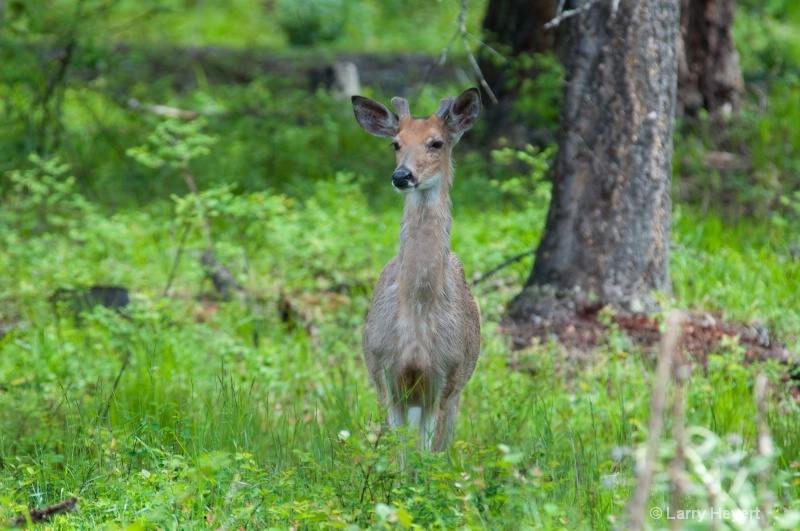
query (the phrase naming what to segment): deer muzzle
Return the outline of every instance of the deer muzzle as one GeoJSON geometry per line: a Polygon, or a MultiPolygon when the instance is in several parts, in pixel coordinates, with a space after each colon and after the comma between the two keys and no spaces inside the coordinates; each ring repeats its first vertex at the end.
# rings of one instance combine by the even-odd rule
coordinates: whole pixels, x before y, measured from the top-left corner
{"type": "Polygon", "coordinates": [[[392,176],[392,185],[399,190],[403,190],[408,188],[414,185],[414,177],[412,173],[409,169],[404,166],[399,166],[394,172],[392,176]]]}

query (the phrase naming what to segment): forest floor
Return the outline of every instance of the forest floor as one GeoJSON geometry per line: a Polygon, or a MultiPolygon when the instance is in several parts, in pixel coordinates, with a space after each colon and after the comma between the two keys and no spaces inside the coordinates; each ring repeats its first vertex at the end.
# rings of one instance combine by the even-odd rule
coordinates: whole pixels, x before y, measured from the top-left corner
{"type": "MultiPolygon", "coordinates": [[[[505,319],[501,329],[508,335],[513,349],[518,351],[534,344],[543,344],[555,338],[571,357],[579,362],[599,347],[606,345],[609,337],[615,330],[624,333],[631,343],[650,354],[662,338],[662,324],[656,317],[647,315],[613,315],[603,318],[601,305],[595,304],[581,307],[572,319],[555,321],[540,319],[525,321],[505,319]]],[[[707,374],[709,356],[718,351],[725,343],[741,346],[745,363],[772,360],[791,367],[800,367],[800,356],[787,349],[784,344],[770,336],[770,330],[764,326],[725,321],[720,313],[700,312],[685,312],[682,324],[682,348],[701,369],[707,374]]],[[[793,384],[792,390],[794,397],[800,397],[800,388],[793,384]]],[[[523,364],[512,362],[512,368],[525,371],[523,364]]]]}

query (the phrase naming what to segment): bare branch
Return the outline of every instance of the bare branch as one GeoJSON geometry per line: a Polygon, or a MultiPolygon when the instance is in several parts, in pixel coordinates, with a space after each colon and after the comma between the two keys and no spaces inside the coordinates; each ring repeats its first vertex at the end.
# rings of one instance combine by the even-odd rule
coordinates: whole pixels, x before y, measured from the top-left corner
{"type": "Polygon", "coordinates": [[[108,418],[110,407],[120,382],[122,376],[130,361],[131,355],[130,349],[126,349],[126,351],[123,363],[114,382],[110,393],[105,403],[101,405],[98,415],[102,420],[108,418]]]}
{"type": "Polygon", "coordinates": [[[491,54],[505,63],[507,61],[505,57],[499,52],[489,45],[483,41],[479,39],[470,33],[466,33],[467,37],[475,42],[480,47],[484,48],[491,54]]]}
{"type": "MultiPolygon", "coordinates": [[[[549,22],[544,25],[544,29],[551,29],[560,25],[561,22],[567,19],[575,16],[589,9],[589,8],[600,0],[588,0],[585,4],[576,8],[565,11],[563,11],[563,1],[560,2],[557,16],[549,22]]],[[[615,6],[617,3],[615,0],[615,6]]]]}
{"type": "MultiPolygon", "coordinates": [[[[673,366],[673,377],[675,384],[675,390],[673,400],[673,420],[672,435],[676,445],[675,455],[669,464],[668,471],[671,488],[671,507],[680,507],[683,499],[689,487],[685,472],[686,455],[685,413],[684,385],[691,373],[691,368],[684,356],[682,351],[679,347],[674,353],[673,366]]],[[[681,528],[682,523],[677,520],[671,520],[671,527],[676,530],[681,528]]]]}
{"type": "Polygon", "coordinates": [[[478,63],[474,56],[469,44],[469,38],[477,42],[481,47],[485,47],[491,54],[505,61],[504,57],[496,51],[469,33],[466,28],[467,0],[461,0],[461,10],[457,21],[458,27],[440,54],[439,63],[442,66],[446,61],[447,56],[452,45],[460,35],[463,44],[468,56],[469,61],[476,75],[481,86],[483,87],[493,104],[497,104],[498,100],[486,81],[478,63]]]}
{"type": "Polygon", "coordinates": [[[506,267],[530,255],[535,254],[536,250],[529,250],[525,252],[512,257],[506,260],[499,265],[495,267],[487,272],[479,276],[473,281],[471,285],[474,286],[487,279],[506,267]]]}
{"type": "Polygon", "coordinates": [[[133,97],[128,102],[128,106],[133,109],[147,111],[159,115],[175,118],[190,120],[196,119],[199,115],[197,112],[156,104],[143,104],[133,97]]]}
{"type": "Polygon", "coordinates": [[[493,104],[497,104],[498,100],[486,81],[480,68],[470,48],[466,35],[464,34],[462,38],[465,48],[468,53],[468,58],[478,78],[479,82],[486,92],[493,104]]]}
{"type": "Polygon", "coordinates": [[[461,31],[456,30],[441,53],[439,60],[439,65],[441,66],[445,64],[449,50],[453,43],[459,35],[461,31]]]}
{"type": "Polygon", "coordinates": [[[666,318],[666,332],[662,338],[661,345],[656,371],[656,381],[651,400],[651,415],[648,426],[649,434],[647,444],[645,462],[639,475],[638,483],[633,497],[630,501],[628,507],[629,529],[640,530],[644,527],[646,513],[645,508],[651,489],[659,443],[664,423],[664,414],[668,384],[670,379],[671,366],[678,350],[682,331],[683,314],[677,310],[673,310],[666,318]]]}
{"type": "MultiPolygon", "coordinates": [[[[767,414],[766,397],[768,381],[767,377],[763,374],[759,373],[756,378],[756,387],[757,423],[759,432],[757,450],[760,456],[767,458],[771,458],[774,454],[774,445],[767,422],[767,414]]],[[[771,514],[774,501],[774,495],[767,485],[768,470],[759,474],[761,486],[761,494],[763,498],[761,509],[763,514],[767,515],[771,514]]],[[[768,526],[767,518],[762,518],[762,529],[768,526]]]]}
{"type": "Polygon", "coordinates": [[[558,3],[556,14],[556,18],[560,17],[562,15],[564,6],[566,2],[566,0],[559,0],[559,5],[558,3]]]}
{"type": "Polygon", "coordinates": [[[190,228],[189,223],[184,223],[183,229],[183,233],[180,240],[168,279],[162,295],[164,298],[168,295],[170,288],[175,277],[184,247],[187,236],[190,228]]]}

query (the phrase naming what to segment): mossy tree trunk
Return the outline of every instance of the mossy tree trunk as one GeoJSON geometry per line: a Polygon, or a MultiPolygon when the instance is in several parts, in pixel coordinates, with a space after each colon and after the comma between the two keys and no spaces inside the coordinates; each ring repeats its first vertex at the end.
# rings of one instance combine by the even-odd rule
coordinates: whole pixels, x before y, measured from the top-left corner
{"type": "Polygon", "coordinates": [[[553,318],[573,312],[582,304],[595,300],[629,313],[648,312],[658,308],[652,292],[669,292],[671,288],[668,266],[671,225],[671,197],[672,145],[677,83],[677,46],[680,0],[620,0],[615,13],[611,11],[615,2],[600,0],[576,16],[570,23],[570,52],[566,62],[567,81],[561,119],[562,136],[553,174],[553,195],[545,229],[526,288],[509,305],[508,316],[514,319],[553,318]]]}
{"type": "Polygon", "coordinates": [[[743,87],[743,82],[739,59],[733,40],[732,29],[735,11],[735,0],[681,0],[681,11],[679,61],[678,116],[696,116],[701,109],[707,110],[712,116],[725,111],[735,111],[739,108],[743,87]]]}

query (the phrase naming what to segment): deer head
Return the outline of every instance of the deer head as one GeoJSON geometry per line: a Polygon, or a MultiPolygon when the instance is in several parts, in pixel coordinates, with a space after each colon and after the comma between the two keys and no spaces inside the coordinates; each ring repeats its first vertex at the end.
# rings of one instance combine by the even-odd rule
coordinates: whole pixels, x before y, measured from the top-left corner
{"type": "Polygon", "coordinates": [[[475,124],[481,109],[480,95],[476,88],[470,88],[457,97],[450,97],[442,100],[436,112],[427,118],[412,118],[407,100],[398,97],[392,98],[392,103],[398,114],[394,113],[381,103],[361,96],[353,96],[352,101],[356,120],[363,129],[374,136],[391,138],[396,157],[396,168],[392,175],[392,184],[397,191],[404,194],[430,189],[443,182],[449,185],[451,173],[451,150],[464,133],[475,124]]]}

